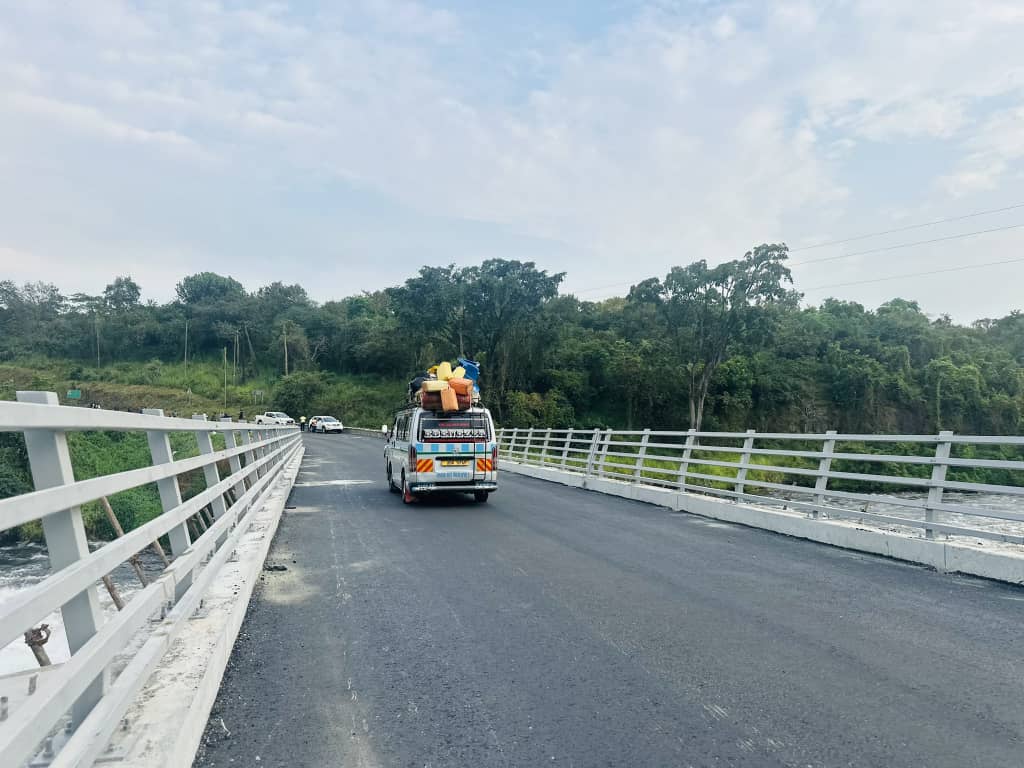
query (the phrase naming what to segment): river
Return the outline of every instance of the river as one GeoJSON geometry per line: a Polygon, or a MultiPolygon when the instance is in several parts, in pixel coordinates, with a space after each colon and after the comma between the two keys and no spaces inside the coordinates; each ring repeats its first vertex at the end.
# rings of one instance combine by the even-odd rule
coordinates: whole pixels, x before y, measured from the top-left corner
{"type": "MultiPolygon", "coordinates": [[[[44,544],[20,543],[0,547],[0,608],[19,591],[32,586],[46,577],[49,572],[49,558],[44,544]]],[[[35,657],[23,640],[19,639],[0,649],[0,676],[38,667],[35,657]]],[[[45,648],[52,662],[59,663],[68,660],[69,650],[64,633],[60,612],[56,611],[41,622],[49,625],[52,635],[45,648]]],[[[133,569],[126,562],[110,575],[119,593],[126,601],[142,587],[133,569]]],[[[162,570],[162,561],[151,550],[140,553],[140,560],[146,573],[153,578],[162,570]]],[[[116,613],[116,608],[106,589],[101,584],[97,590],[101,606],[106,614],[116,613]]],[[[94,549],[102,545],[101,541],[89,544],[94,549]]]]}

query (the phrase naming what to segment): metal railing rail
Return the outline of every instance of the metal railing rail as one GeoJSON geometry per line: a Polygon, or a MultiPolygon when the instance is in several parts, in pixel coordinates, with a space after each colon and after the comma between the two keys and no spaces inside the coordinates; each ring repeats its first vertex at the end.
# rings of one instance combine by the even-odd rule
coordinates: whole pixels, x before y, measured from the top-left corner
{"type": "Polygon", "coordinates": [[[950,513],[971,517],[1024,523],[1024,504],[1019,512],[973,504],[952,503],[942,499],[945,491],[991,494],[1007,498],[1024,497],[1024,460],[952,456],[953,448],[972,451],[978,448],[1005,446],[1018,450],[1024,446],[1024,436],[971,436],[942,432],[937,435],[867,435],[830,432],[805,434],[782,433],[575,429],[500,429],[498,433],[500,455],[507,460],[605,479],[798,509],[812,517],[827,516],[861,519],[922,529],[926,538],[933,538],[937,532],[1024,544],[1024,535],[939,521],[936,513],[950,513]],[[948,470],[979,469],[1005,470],[1022,484],[992,484],[946,478],[948,470]],[[912,491],[927,492],[925,499],[886,495],[883,503],[921,513],[909,518],[869,511],[870,505],[883,501],[876,492],[856,490],[858,486],[884,488],[888,492],[912,491]],[[913,465],[923,468],[918,476],[835,469],[844,462],[913,465]],[[924,453],[865,452],[864,445],[898,444],[929,451],[924,453]],[[857,510],[835,505],[838,500],[864,505],[857,510]],[[829,487],[838,480],[851,489],[829,487]]]}
{"type": "Polygon", "coordinates": [[[18,392],[18,402],[0,402],[0,432],[23,432],[36,491],[0,501],[0,532],[38,519],[42,525],[52,573],[40,582],[17,593],[0,608],[0,648],[20,636],[53,611],[60,608],[71,654],[68,661],[39,678],[34,693],[0,717],[0,764],[18,766],[31,758],[71,711],[68,740],[54,758],[53,765],[88,766],[103,751],[116,726],[188,618],[248,527],[244,516],[264,501],[275,481],[302,447],[298,428],[221,420],[167,418],[158,409],[139,414],[60,406],[54,392],[18,392]],[[146,433],[153,465],[76,482],[65,434],[72,431],[137,431],[146,433]],[[80,505],[151,483],[158,485],[163,511],[158,517],[91,552],[86,539],[80,505]],[[97,597],[97,582],[155,541],[167,536],[174,561],[128,600],[122,609],[105,621],[97,597]],[[154,617],[157,621],[127,666],[110,682],[112,662],[154,617]],[[171,432],[194,433],[201,455],[175,460],[168,438],[171,432]],[[183,502],[177,476],[202,469],[207,488],[183,502]],[[194,538],[187,523],[206,509],[210,513],[194,538]],[[215,432],[223,434],[226,448],[214,451],[211,436],[215,432]],[[222,479],[218,465],[230,468],[222,479]]]}

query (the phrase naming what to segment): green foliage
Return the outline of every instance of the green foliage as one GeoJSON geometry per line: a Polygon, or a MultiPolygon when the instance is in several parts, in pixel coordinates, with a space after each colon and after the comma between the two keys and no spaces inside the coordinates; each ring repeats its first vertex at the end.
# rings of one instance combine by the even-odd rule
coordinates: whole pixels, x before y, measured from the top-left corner
{"type": "MultiPolygon", "coordinates": [[[[1021,434],[1024,422],[1024,314],[1018,311],[966,327],[925,315],[914,301],[895,298],[874,309],[830,297],[817,306],[802,307],[790,284],[785,245],[761,245],[735,260],[713,266],[702,260],[637,283],[627,296],[592,303],[558,293],[564,275],[550,274],[531,263],[493,259],[472,267],[426,267],[399,286],[316,305],[301,286],[274,283],[249,293],[233,278],[207,273],[183,277],[172,303],[144,303],[131,277],[115,277],[101,295],[63,295],[54,285],[0,281],[0,398],[12,399],[16,389],[83,390],[83,402],[133,410],[151,406],[181,414],[285,410],[294,416],[331,414],[351,425],[380,427],[403,401],[407,382],[427,365],[463,354],[482,363],[482,395],[502,425],[682,429],[698,424],[707,429],[795,432],[926,433],[1021,434]]],[[[137,438],[74,437],[77,471],[98,473],[148,459],[137,438]]],[[[0,495],[24,492],[30,482],[19,438],[0,435],[0,495]]],[[[154,513],[152,492],[142,489],[115,500],[118,514],[135,524],[154,513]]],[[[964,478],[997,477],[1001,473],[986,469],[950,472],[964,478]]],[[[192,494],[202,481],[186,477],[182,490],[192,494]]],[[[651,463],[643,472],[673,471],[671,456],[663,468],[651,463]]],[[[883,468],[892,473],[918,471],[907,464],[883,468]]],[[[721,468],[705,464],[701,472],[715,479],[721,468]]]]}
{"type": "Polygon", "coordinates": [[[300,372],[283,377],[278,383],[274,391],[274,397],[275,407],[291,415],[297,420],[302,415],[308,417],[315,415],[312,411],[320,401],[327,387],[326,376],[318,372],[300,372]]]}
{"type": "Polygon", "coordinates": [[[508,415],[508,423],[514,426],[528,426],[562,428],[570,425],[574,422],[572,406],[557,389],[544,394],[513,391],[507,394],[506,407],[508,415]]]}

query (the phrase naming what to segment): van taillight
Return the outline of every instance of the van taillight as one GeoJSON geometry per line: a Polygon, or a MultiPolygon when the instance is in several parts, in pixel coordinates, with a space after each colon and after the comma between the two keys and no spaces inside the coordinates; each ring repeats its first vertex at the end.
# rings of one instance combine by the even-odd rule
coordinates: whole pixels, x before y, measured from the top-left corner
{"type": "Polygon", "coordinates": [[[417,459],[417,453],[416,449],[414,445],[410,444],[408,453],[408,457],[410,464],[414,464],[417,459]]]}
{"type": "Polygon", "coordinates": [[[496,443],[492,448],[492,467],[495,472],[498,468],[498,447],[496,443]]]}

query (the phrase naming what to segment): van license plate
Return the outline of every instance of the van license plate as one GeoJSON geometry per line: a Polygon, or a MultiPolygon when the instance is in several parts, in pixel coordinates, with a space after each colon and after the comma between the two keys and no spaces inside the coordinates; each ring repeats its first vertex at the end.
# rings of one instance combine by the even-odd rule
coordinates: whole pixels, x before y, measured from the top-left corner
{"type": "Polygon", "coordinates": [[[466,459],[460,459],[456,460],[452,459],[444,459],[440,461],[442,466],[447,467],[463,467],[468,466],[470,460],[466,459]]]}

